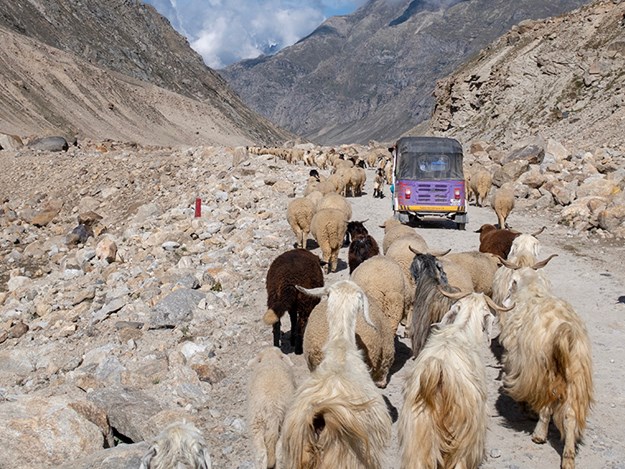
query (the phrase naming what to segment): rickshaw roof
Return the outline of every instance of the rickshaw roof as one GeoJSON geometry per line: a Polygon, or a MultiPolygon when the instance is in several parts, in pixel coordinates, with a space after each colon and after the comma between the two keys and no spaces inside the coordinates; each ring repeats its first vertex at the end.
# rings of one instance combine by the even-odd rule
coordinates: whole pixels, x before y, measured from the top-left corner
{"type": "Polygon", "coordinates": [[[402,137],[397,142],[398,154],[405,153],[431,153],[462,156],[462,146],[458,141],[452,138],[436,137],[402,137]]]}

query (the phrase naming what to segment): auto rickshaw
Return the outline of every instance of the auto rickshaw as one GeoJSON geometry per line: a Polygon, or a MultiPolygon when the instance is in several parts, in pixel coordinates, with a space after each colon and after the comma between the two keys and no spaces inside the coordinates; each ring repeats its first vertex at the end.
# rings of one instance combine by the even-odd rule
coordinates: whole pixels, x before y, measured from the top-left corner
{"type": "Polygon", "coordinates": [[[405,223],[419,221],[427,217],[445,217],[455,222],[458,229],[463,230],[468,222],[465,181],[463,170],[463,156],[462,147],[458,141],[452,138],[430,137],[401,137],[393,148],[393,208],[395,218],[405,223]]]}

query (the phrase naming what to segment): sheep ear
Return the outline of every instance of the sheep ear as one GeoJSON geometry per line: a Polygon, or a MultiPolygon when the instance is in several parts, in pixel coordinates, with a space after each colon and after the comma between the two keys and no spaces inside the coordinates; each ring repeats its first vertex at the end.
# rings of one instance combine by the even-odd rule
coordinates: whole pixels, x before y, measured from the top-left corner
{"type": "Polygon", "coordinates": [[[144,456],[142,457],[141,462],[139,469],[149,469],[150,463],[152,459],[156,456],[157,451],[155,446],[152,446],[144,456]]]}
{"type": "Polygon", "coordinates": [[[295,288],[299,291],[307,295],[317,297],[321,297],[325,295],[326,293],[326,288],[324,287],[320,287],[311,289],[307,289],[299,285],[295,285],[295,288]]]}

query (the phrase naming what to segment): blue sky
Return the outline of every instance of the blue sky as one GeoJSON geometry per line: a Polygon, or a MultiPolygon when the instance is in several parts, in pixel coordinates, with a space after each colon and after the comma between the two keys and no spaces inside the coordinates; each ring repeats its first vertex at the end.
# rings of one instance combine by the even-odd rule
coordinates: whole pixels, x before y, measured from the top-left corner
{"type": "Polygon", "coordinates": [[[201,54],[208,66],[218,69],[243,59],[256,57],[264,53],[273,53],[282,48],[293,44],[310,33],[328,17],[343,14],[349,14],[364,4],[366,0],[164,0],[143,0],[155,7],[161,14],[168,18],[174,28],[187,37],[192,47],[201,54]]]}

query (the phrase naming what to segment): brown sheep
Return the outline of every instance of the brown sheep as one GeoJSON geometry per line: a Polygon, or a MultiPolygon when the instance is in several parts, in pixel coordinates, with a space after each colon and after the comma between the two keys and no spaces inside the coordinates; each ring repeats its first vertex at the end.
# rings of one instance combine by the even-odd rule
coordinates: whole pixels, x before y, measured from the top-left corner
{"type": "Polygon", "coordinates": [[[314,254],[304,249],[293,249],[278,256],[270,265],[266,279],[267,301],[268,309],[263,318],[264,322],[273,327],[273,342],[276,347],[280,347],[280,319],[288,310],[291,323],[291,334],[290,341],[297,354],[303,354],[303,335],[309,315],[319,300],[299,292],[294,286],[298,285],[310,288],[323,287],[324,279],[319,258],[314,254]]]}

